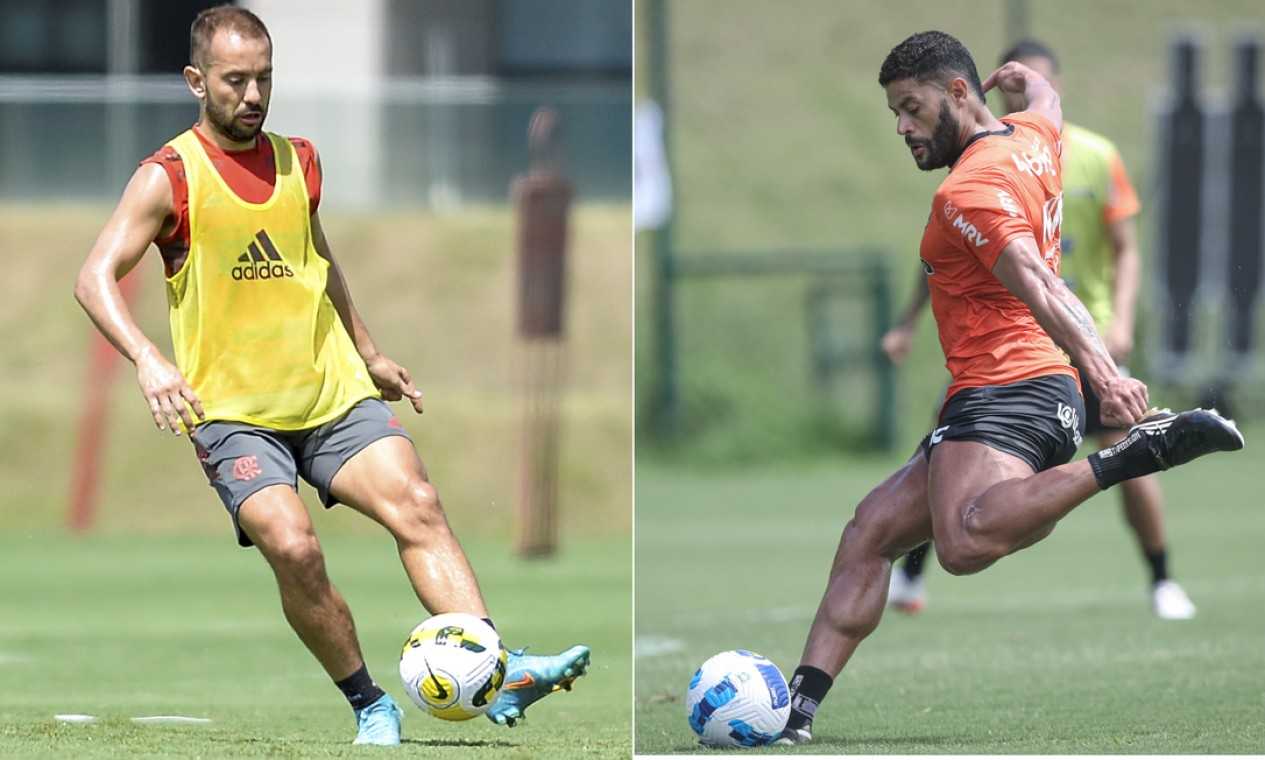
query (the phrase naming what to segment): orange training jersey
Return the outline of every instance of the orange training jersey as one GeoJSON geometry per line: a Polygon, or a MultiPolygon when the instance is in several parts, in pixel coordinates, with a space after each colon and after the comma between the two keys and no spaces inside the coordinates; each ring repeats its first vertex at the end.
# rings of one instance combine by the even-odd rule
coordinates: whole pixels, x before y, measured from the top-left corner
{"type": "Polygon", "coordinates": [[[1053,272],[1058,275],[1062,195],[1059,136],[1050,120],[1025,112],[1002,118],[1007,130],[978,137],[964,152],[936,193],[920,249],[946,364],[952,378],[947,397],[964,388],[999,385],[1051,374],[1076,375],[1063,352],[1044,331],[1024,303],[1009,292],[991,272],[1005,245],[1024,237],[1032,238],[1053,272]]]}

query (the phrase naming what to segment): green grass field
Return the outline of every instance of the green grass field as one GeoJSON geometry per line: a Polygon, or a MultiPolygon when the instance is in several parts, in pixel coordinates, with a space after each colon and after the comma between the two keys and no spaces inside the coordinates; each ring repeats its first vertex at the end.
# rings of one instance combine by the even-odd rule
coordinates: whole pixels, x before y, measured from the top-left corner
{"type": "MultiPolygon", "coordinates": [[[[375,751],[350,745],[356,725],[347,704],[284,622],[269,571],[255,551],[239,550],[226,533],[218,537],[78,538],[55,535],[8,535],[0,540],[0,756],[31,758],[353,757],[375,751]],[[175,715],[210,720],[204,724],[136,724],[132,718],[175,715]],[[61,723],[55,715],[90,714],[99,720],[86,724],[61,723]]],[[[528,720],[511,730],[482,719],[452,724],[428,716],[408,703],[396,671],[401,644],[412,627],[425,616],[406,582],[388,538],[337,537],[324,540],[331,576],[351,605],[372,674],[406,709],[403,734],[410,756],[626,757],[630,755],[631,606],[629,602],[630,547],[626,538],[572,541],[555,561],[527,561],[511,558],[499,542],[480,540],[465,543],[507,645],[547,653],[581,642],[593,648],[592,667],[571,692],[552,695],[528,710],[528,720]]]]}
{"type": "MultiPolygon", "coordinates": [[[[1265,570],[1259,549],[1265,526],[1255,473],[1264,426],[1247,427],[1244,452],[1214,456],[1160,476],[1165,489],[1172,570],[1200,609],[1194,621],[1160,622],[1149,613],[1144,570],[1113,493],[1097,496],[1068,516],[1050,538],[972,577],[952,577],[933,564],[928,571],[929,606],[917,617],[891,613],[858,650],[820,710],[808,754],[1256,754],[1265,746],[1264,682],[1265,570]]],[[[901,460],[852,458],[809,468],[786,466],[704,474],[639,467],[637,475],[636,594],[636,752],[647,754],[693,752],[695,738],[685,718],[683,699],[693,670],[716,651],[748,647],[774,660],[788,677],[795,668],[840,532],[859,499],[901,460]]],[[[796,753],[779,747],[756,753],[796,753]]]]}

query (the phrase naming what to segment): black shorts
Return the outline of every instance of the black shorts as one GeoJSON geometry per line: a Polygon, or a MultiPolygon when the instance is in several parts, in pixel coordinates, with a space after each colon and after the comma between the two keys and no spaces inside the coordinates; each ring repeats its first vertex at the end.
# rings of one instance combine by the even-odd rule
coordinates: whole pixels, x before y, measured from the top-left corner
{"type": "MultiPolygon", "coordinates": [[[[1125,428],[1104,425],[1101,420],[1101,404],[1100,400],[1093,391],[1086,379],[1085,373],[1081,371],[1081,389],[1085,405],[1086,435],[1096,435],[1110,431],[1123,430],[1125,428]]],[[[1130,376],[1128,368],[1123,366],[1117,366],[1120,373],[1126,377],[1130,376]]]]}
{"type": "Polygon", "coordinates": [[[932,448],[943,440],[975,441],[1025,460],[1037,472],[1066,463],[1073,457],[1083,438],[1085,413],[1084,403],[1073,377],[1062,375],[1050,375],[1003,385],[964,389],[954,394],[943,407],[938,426],[920,442],[925,455],[930,458],[932,448]]]}
{"type": "Polygon", "coordinates": [[[238,523],[238,510],[247,499],[265,487],[281,484],[297,490],[299,476],[315,488],[323,505],[328,509],[338,502],[328,492],[333,478],[346,462],[370,444],[385,437],[408,435],[385,402],[376,397],[359,401],[344,415],[319,427],[295,431],[280,431],[240,422],[212,421],[198,425],[190,435],[205,473],[230,515],[240,546],[254,545],[238,523]]]}

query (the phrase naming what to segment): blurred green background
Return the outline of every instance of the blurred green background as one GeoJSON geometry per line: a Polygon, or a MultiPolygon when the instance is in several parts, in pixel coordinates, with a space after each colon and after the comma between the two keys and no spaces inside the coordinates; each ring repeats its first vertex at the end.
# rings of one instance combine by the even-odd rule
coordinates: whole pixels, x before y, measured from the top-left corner
{"type": "MultiPolygon", "coordinates": [[[[1146,285],[1152,280],[1157,219],[1157,122],[1154,109],[1170,86],[1172,63],[1169,45],[1175,34],[1193,34],[1203,43],[1199,77],[1208,103],[1226,103],[1234,44],[1244,34],[1262,35],[1265,7],[1250,0],[1195,4],[1168,0],[1039,3],[1022,0],[970,0],[940,4],[901,0],[879,3],[801,0],[785,3],[721,0],[665,0],[662,27],[654,23],[655,2],[637,2],[636,98],[652,97],[658,58],[657,28],[666,29],[667,133],[676,205],[670,237],[680,266],[705,264],[712,253],[814,250],[858,265],[875,249],[884,250],[895,312],[904,307],[918,267],[917,248],[933,192],[945,172],[919,172],[903,148],[876,77],[890,48],[915,31],[936,28],[957,35],[973,54],[984,78],[1018,29],[1048,44],[1061,57],[1065,117],[1115,140],[1144,205],[1139,221],[1146,285]]],[[[865,423],[864,407],[873,403],[866,366],[854,366],[833,396],[818,394],[808,382],[807,277],[697,277],[682,281],[677,291],[679,382],[683,399],[680,429],[670,436],[659,418],[654,259],[661,239],[644,231],[637,236],[637,377],[639,461],[750,462],[773,456],[793,459],[858,448],[855,423],[865,423]]],[[[912,442],[925,433],[947,378],[935,332],[924,315],[911,360],[897,375],[896,443],[912,442]]],[[[1155,321],[1144,289],[1133,369],[1152,384],[1154,402],[1175,407],[1196,403],[1204,389],[1198,383],[1168,387],[1149,375],[1155,321]]],[[[875,360],[874,336],[884,328],[865,312],[846,312],[837,322],[844,346],[866,365],[875,360]]],[[[1259,357],[1235,395],[1239,416],[1256,416],[1264,408],[1259,357]]]]}

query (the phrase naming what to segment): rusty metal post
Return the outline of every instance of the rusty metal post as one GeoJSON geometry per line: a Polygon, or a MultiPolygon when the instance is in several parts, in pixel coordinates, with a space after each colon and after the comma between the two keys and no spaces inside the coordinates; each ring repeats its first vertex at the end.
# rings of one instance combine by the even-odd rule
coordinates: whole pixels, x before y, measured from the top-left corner
{"type": "Polygon", "coordinates": [[[515,179],[510,190],[518,213],[517,244],[517,281],[518,291],[517,332],[522,345],[524,393],[524,406],[519,465],[516,549],[521,556],[550,556],[557,548],[557,493],[561,389],[564,364],[565,258],[571,187],[563,173],[558,114],[544,106],[533,114],[529,128],[530,172],[515,179]]]}

